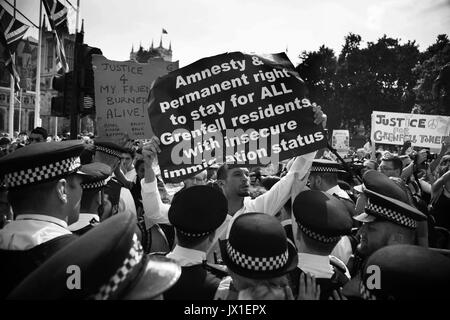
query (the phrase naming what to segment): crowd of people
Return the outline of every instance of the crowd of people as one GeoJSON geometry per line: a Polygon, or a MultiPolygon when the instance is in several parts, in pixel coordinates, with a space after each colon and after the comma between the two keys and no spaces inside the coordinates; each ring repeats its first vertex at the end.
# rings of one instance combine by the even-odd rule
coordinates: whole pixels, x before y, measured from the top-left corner
{"type": "MultiPolygon", "coordinates": [[[[147,141],[133,141],[126,138],[119,144],[86,135],[77,140],[49,139],[44,128],[36,128],[28,135],[20,134],[15,142],[6,137],[1,137],[0,176],[1,221],[0,226],[0,272],[6,275],[0,288],[2,299],[124,299],[211,300],[369,300],[446,299],[450,274],[450,136],[436,155],[425,149],[413,148],[408,141],[397,151],[386,151],[370,143],[343,158],[331,150],[322,149],[265,167],[244,167],[230,163],[215,164],[178,184],[164,184],[157,161],[160,143],[156,136],[147,141]]],[[[320,108],[315,108],[314,122],[325,126],[324,116],[320,108]]]]}

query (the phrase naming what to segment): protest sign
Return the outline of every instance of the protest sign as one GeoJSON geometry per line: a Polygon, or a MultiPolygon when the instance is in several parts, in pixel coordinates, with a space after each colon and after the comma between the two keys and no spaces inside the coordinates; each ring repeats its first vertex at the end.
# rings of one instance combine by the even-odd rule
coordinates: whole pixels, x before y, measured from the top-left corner
{"type": "Polygon", "coordinates": [[[166,74],[173,70],[178,69],[178,62],[169,62],[161,60],[150,60],[148,64],[142,64],[135,62],[126,62],[107,60],[104,56],[98,55],[93,55],[93,61],[95,96],[97,131],[99,136],[113,140],[118,140],[127,132],[129,139],[139,139],[150,138],[153,134],[147,112],[148,98],[152,82],[158,77],[166,74]]]}
{"type": "Polygon", "coordinates": [[[332,141],[332,146],[338,153],[341,157],[343,157],[348,154],[350,147],[350,139],[349,130],[333,130],[332,141]]]}
{"type": "Polygon", "coordinates": [[[313,123],[312,103],[306,97],[304,83],[297,75],[292,64],[284,53],[263,56],[233,52],[203,59],[158,79],[151,90],[148,112],[153,130],[161,142],[161,152],[158,157],[163,179],[167,182],[177,182],[195,174],[216,162],[224,162],[246,166],[251,165],[265,165],[323,148],[327,144],[322,127],[313,123]]]}
{"type": "Polygon", "coordinates": [[[443,142],[450,133],[450,117],[435,115],[411,114],[373,111],[372,115],[371,138],[374,143],[390,144],[399,145],[403,145],[405,141],[411,141],[412,146],[440,149],[443,142]]]}

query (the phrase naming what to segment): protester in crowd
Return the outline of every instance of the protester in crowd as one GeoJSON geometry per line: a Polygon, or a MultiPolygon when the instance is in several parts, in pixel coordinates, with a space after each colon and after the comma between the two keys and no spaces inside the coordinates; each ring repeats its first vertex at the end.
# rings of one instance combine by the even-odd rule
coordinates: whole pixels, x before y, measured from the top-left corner
{"type": "Polygon", "coordinates": [[[144,179],[145,175],[145,163],[144,159],[139,159],[135,161],[134,170],[136,171],[136,175],[131,190],[130,190],[134,200],[137,212],[137,216],[140,217],[144,215],[144,211],[142,202],[141,185],[141,180],[144,179]]]}
{"type": "Polygon", "coordinates": [[[11,141],[9,138],[5,137],[1,137],[0,140],[0,157],[2,157],[8,154],[9,153],[9,149],[11,142],[11,141]]]}
{"type": "Polygon", "coordinates": [[[265,286],[273,290],[280,289],[287,294],[283,298],[288,299],[293,297],[286,275],[297,267],[298,259],[295,247],[287,238],[283,228],[276,218],[263,213],[253,213],[249,212],[236,218],[231,227],[228,239],[220,241],[221,255],[227,267],[231,277],[225,278],[221,284],[215,298],[219,300],[234,300],[244,296],[249,288],[265,286]]]}
{"type": "Polygon", "coordinates": [[[134,181],[136,177],[136,172],[134,164],[135,157],[136,153],[133,149],[129,148],[128,148],[122,153],[121,158],[121,165],[120,167],[126,179],[130,181],[134,181]]]}
{"type": "Polygon", "coordinates": [[[403,165],[402,160],[397,156],[395,156],[390,154],[388,155],[384,155],[378,168],[378,170],[388,177],[392,176],[396,177],[400,177],[402,173],[403,165]]]}
{"type": "Polygon", "coordinates": [[[363,176],[365,172],[369,171],[370,170],[378,170],[378,164],[376,160],[365,160],[363,164],[363,168],[361,170],[361,175],[363,176]]]}
{"type": "Polygon", "coordinates": [[[366,152],[364,148],[361,148],[357,149],[356,153],[356,157],[357,157],[356,161],[361,162],[363,162],[365,158],[366,154],[366,152]]]}
{"type": "Polygon", "coordinates": [[[3,297],[31,272],[56,252],[76,238],[69,230],[68,225],[78,220],[82,190],[80,186],[82,179],[77,173],[81,163],[79,157],[85,145],[78,141],[67,142],[54,142],[43,144],[32,144],[22,148],[11,154],[0,159],[0,176],[4,176],[4,180],[8,191],[8,198],[16,219],[0,230],[0,273],[6,276],[0,287],[0,295],[3,297]]]}
{"type": "Polygon", "coordinates": [[[51,258],[31,274],[9,295],[8,299],[15,300],[80,300],[84,299],[105,300],[146,300],[161,299],[163,293],[177,282],[181,273],[180,267],[173,261],[165,257],[146,255],[139,240],[136,217],[128,211],[122,214],[113,216],[74,241],[51,258]],[[81,272],[77,281],[75,272],[81,272]],[[79,268],[70,269],[66,266],[75,266],[79,268]]]}
{"type": "MultiPolygon", "coordinates": [[[[226,164],[221,166],[218,171],[218,184],[227,198],[228,202],[229,213],[225,221],[219,229],[216,235],[215,243],[208,252],[207,257],[209,262],[216,262],[215,258],[219,257],[220,253],[217,240],[226,238],[233,218],[246,212],[257,211],[273,215],[277,213],[290,197],[291,187],[294,181],[294,173],[298,172],[300,177],[304,177],[308,171],[315,154],[315,152],[297,158],[295,162],[291,167],[290,173],[284,177],[268,192],[252,200],[249,196],[249,186],[248,169],[226,164]]],[[[162,205],[154,186],[149,183],[154,182],[154,177],[151,177],[151,173],[146,165],[146,175],[149,174],[149,178],[146,177],[142,187],[144,208],[146,215],[151,214],[151,219],[153,223],[167,223],[167,214],[168,208],[162,205]]],[[[144,147],[143,154],[147,154],[150,163],[159,151],[159,142],[157,137],[153,137],[151,141],[144,147]]],[[[314,121],[318,124],[323,123],[325,125],[326,118],[319,107],[313,107],[314,111],[314,121]]]]}
{"type": "Polygon", "coordinates": [[[177,284],[165,293],[164,298],[168,300],[211,300],[213,299],[221,280],[227,273],[217,269],[205,263],[206,257],[206,251],[210,246],[215,237],[216,229],[222,224],[226,217],[228,209],[227,206],[227,201],[223,194],[219,191],[207,186],[193,186],[181,192],[174,199],[169,210],[169,220],[176,230],[177,246],[166,256],[178,262],[182,269],[182,274],[177,284]]]}
{"type": "Polygon", "coordinates": [[[31,132],[29,137],[28,140],[30,144],[44,142],[48,141],[47,140],[48,134],[46,129],[42,127],[35,127],[31,132]]]}
{"type": "Polygon", "coordinates": [[[439,177],[436,181],[432,186],[432,199],[430,203],[431,207],[430,212],[435,219],[437,226],[443,227],[450,231],[450,154],[443,156],[440,162],[438,169],[438,175],[439,177]]]}

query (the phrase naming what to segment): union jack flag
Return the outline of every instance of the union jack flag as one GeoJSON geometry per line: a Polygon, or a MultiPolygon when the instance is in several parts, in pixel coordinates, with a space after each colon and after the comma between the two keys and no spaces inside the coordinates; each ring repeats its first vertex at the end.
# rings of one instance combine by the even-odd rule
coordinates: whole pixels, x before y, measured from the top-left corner
{"type": "Polygon", "coordinates": [[[62,4],[56,0],[43,0],[44,7],[52,30],[54,31],[56,42],[57,64],[62,68],[64,72],[68,72],[69,68],[66,57],[63,43],[58,33],[67,28],[67,15],[68,9],[62,4]]]}
{"type": "Polygon", "coordinates": [[[20,78],[15,66],[14,59],[13,61],[12,55],[16,50],[18,44],[30,26],[24,24],[16,19],[9,13],[5,9],[3,6],[0,6],[0,50],[1,56],[4,60],[5,65],[7,69],[11,74],[14,78],[15,86],[16,90],[20,90],[20,78]]]}

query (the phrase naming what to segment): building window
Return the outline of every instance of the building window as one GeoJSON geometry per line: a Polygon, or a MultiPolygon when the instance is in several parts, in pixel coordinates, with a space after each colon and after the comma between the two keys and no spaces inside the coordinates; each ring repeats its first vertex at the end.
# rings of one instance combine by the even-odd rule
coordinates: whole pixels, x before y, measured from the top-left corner
{"type": "Polygon", "coordinates": [[[53,68],[53,60],[54,62],[53,56],[54,46],[53,39],[48,39],[47,42],[47,69],[49,70],[53,68]]]}
{"type": "Polygon", "coordinates": [[[4,109],[0,109],[0,131],[4,131],[5,129],[5,111],[4,109]]]}
{"type": "Polygon", "coordinates": [[[13,125],[14,131],[18,130],[19,126],[19,110],[15,109],[14,112],[14,127],[13,125]]]}
{"type": "Polygon", "coordinates": [[[28,131],[30,131],[34,129],[34,111],[32,111],[28,113],[28,131]]]}
{"type": "Polygon", "coordinates": [[[0,101],[5,101],[5,97],[6,98],[4,94],[0,94],[0,101]]]}
{"type": "Polygon", "coordinates": [[[26,97],[24,99],[24,104],[29,104],[29,99],[30,98],[26,97]]]}

